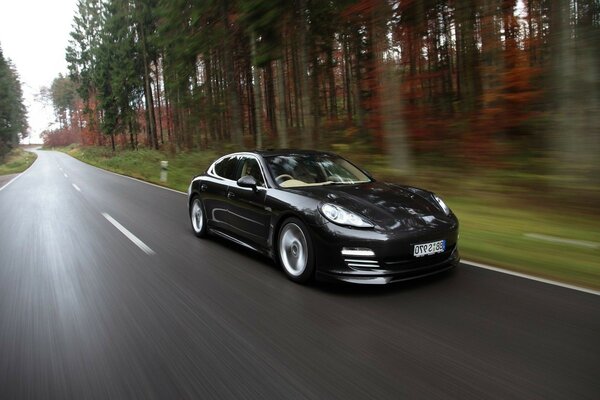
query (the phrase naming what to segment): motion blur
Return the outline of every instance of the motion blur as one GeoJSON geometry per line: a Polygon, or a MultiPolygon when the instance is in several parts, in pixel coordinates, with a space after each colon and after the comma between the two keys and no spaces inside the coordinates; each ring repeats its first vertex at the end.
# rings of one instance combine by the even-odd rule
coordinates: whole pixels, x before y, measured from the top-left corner
{"type": "MultiPolygon", "coordinates": [[[[520,219],[533,227],[516,227],[513,217],[481,227],[487,233],[505,226],[507,235],[525,237],[529,248],[538,244],[523,234],[532,233],[600,243],[596,205],[600,200],[600,6],[597,1],[551,0],[386,1],[382,0],[293,1],[255,0],[191,3],[183,1],[117,0],[106,1],[80,0],[66,56],[71,70],[67,76],[59,76],[45,92],[56,110],[59,126],[43,135],[47,146],[63,146],[72,143],[108,146],[113,149],[156,149],[175,157],[189,151],[298,147],[336,151],[363,165],[377,177],[429,188],[447,196],[459,215],[474,211],[463,199],[486,206],[486,212],[508,215],[501,207],[543,211],[542,215],[527,214],[520,219]],[[547,222],[547,215],[582,216],[581,222],[547,222]],[[537,225],[540,218],[549,226],[537,225]]],[[[475,253],[477,259],[497,262],[497,254],[475,253]]],[[[519,259],[505,265],[526,264],[530,261],[519,259]]]]}

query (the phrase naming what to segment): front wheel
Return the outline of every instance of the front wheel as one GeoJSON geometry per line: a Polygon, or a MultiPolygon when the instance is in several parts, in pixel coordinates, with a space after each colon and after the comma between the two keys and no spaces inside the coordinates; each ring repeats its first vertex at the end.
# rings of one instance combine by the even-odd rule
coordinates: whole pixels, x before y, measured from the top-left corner
{"type": "Polygon", "coordinates": [[[315,258],[309,231],[302,221],[296,218],[290,218],[284,222],[279,234],[277,254],[280,262],[288,278],[299,283],[305,283],[312,279],[314,275],[315,265],[315,258]]]}
{"type": "Polygon", "coordinates": [[[206,219],[202,202],[199,197],[194,197],[190,205],[190,217],[191,223],[194,233],[198,237],[204,237],[206,234],[206,219]]]}

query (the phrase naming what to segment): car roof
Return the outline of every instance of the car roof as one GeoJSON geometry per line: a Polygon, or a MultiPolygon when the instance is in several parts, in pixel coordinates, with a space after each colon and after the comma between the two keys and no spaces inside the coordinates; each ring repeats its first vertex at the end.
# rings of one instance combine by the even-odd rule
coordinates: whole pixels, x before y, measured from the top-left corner
{"type": "Polygon", "coordinates": [[[303,155],[321,155],[336,156],[336,154],[329,152],[315,150],[303,149],[267,149],[263,150],[255,150],[250,152],[254,153],[264,157],[275,156],[280,156],[303,155]]]}

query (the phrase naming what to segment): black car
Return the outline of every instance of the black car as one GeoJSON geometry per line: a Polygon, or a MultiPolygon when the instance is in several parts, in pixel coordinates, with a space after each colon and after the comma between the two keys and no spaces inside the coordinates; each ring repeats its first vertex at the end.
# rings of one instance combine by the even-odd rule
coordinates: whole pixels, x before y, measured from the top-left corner
{"type": "Polygon", "coordinates": [[[338,155],[324,152],[295,150],[267,150],[229,154],[218,159],[202,174],[193,179],[188,189],[189,213],[194,233],[199,237],[212,233],[269,256],[280,263],[289,278],[297,282],[307,282],[313,278],[338,280],[354,283],[380,284],[426,276],[452,268],[459,263],[459,255],[457,245],[459,224],[457,218],[439,197],[427,190],[376,181],[369,174],[338,155]]]}

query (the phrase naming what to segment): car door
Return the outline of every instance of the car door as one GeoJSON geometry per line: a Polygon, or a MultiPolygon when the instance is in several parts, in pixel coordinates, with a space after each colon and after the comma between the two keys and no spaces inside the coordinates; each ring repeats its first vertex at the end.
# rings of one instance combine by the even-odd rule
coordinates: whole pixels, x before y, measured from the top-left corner
{"type": "Polygon", "coordinates": [[[228,193],[229,205],[231,213],[231,224],[234,228],[237,235],[250,244],[261,247],[266,247],[271,213],[265,209],[265,203],[267,192],[264,175],[257,158],[252,155],[244,155],[239,161],[237,178],[247,175],[253,176],[256,180],[258,184],[256,189],[241,187],[234,183],[228,187],[228,193]]]}
{"type": "Polygon", "coordinates": [[[200,190],[204,204],[205,211],[208,219],[208,225],[223,230],[230,230],[230,225],[231,221],[229,209],[228,188],[235,183],[234,179],[237,173],[239,157],[233,156],[226,156],[214,163],[209,169],[207,175],[200,184],[200,190]]]}

